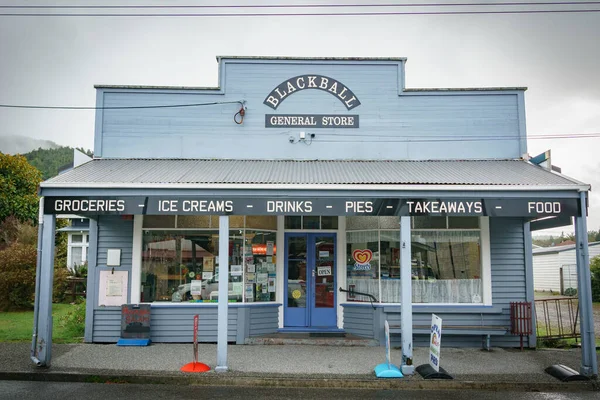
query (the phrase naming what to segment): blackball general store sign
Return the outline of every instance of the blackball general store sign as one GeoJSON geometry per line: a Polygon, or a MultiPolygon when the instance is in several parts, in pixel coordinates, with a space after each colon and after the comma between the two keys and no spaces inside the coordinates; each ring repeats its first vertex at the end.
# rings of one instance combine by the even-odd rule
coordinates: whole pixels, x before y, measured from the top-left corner
{"type": "MultiPolygon", "coordinates": [[[[320,75],[315,75],[308,74],[293,77],[288,79],[277,86],[268,94],[263,103],[274,110],[278,108],[281,103],[295,93],[303,90],[312,89],[324,91],[334,96],[345,106],[347,110],[351,110],[359,106],[361,103],[355,94],[347,86],[333,78],[320,75]]],[[[269,128],[288,127],[323,128],[359,128],[359,116],[355,114],[347,115],[315,114],[265,114],[265,127],[269,128]]]]}

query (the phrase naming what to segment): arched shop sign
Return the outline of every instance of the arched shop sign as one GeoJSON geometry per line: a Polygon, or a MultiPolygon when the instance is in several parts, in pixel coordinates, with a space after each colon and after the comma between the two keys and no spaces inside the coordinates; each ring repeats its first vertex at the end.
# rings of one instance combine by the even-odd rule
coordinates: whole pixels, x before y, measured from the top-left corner
{"type": "MultiPolygon", "coordinates": [[[[361,103],[355,94],[347,86],[333,78],[314,74],[307,74],[290,78],[276,86],[266,97],[263,103],[275,111],[282,102],[297,92],[309,89],[314,89],[326,92],[338,99],[345,107],[348,111],[358,107],[361,103]]],[[[351,114],[265,114],[265,128],[272,128],[289,127],[308,128],[359,128],[359,115],[351,114]]]]}
{"type": "Polygon", "coordinates": [[[342,83],[332,78],[320,75],[312,75],[308,74],[294,77],[287,80],[281,83],[268,94],[263,103],[273,109],[276,110],[280,103],[294,93],[300,91],[308,89],[315,89],[324,91],[329,93],[336,97],[339,101],[343,103],[348,110],[358,107],[361,103],[353,92],[342,83]]]}
{"type": "Polygon", "coordinates": [[[483,199],[479,198],[469,199],[410,198],[403,199],[395,198],[284,198],[238,198],[183,196],[91,196],[89,197],[46,197],[44,203],[44,214],[123,215],[312,215],[335,216],[467,216],[518,217],[576,216],[581,215],[579,199],[483,199]]]}

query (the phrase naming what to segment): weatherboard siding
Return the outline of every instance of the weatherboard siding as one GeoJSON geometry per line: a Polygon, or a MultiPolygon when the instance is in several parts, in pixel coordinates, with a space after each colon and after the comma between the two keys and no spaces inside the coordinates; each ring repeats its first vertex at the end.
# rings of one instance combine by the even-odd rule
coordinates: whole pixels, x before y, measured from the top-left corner
{"type": "Polygon", "coordinates": [[[552,254],[542,254],[533,256],[534,287],[536,291],[560,291],[560,279],[558,254],[554,253],[552,254]]]}
{"type": "Polygon", "coordinates": [[[391,62],[375,63],[330,63],[321,61],[289,62],[224,62],[221,90],[133,89],[99,88],[101,105],[105,107],[99,120],[96,156],[107,158],[186,158],[271,159],[469,159],[518,158],[522,155],[521,138],[526,132],[521,132],[520,91],[402,91],[403,64],[391,62]],[[275,111],[262,103],[271,91],[289,78],[307,74],[323,75],[337,80],[353,91],[362,104],[350,110],[333,94],[317,89],[298,90],[284,98],[275,111]],[[359,129],[339,128],[327,129],[290,127],[265,128],[265,114],[281,115],[312,114],[359,115],[359,129]],[[134,108],[112,109],[116,107],[127,107],[209,103],[235,102],[192,107],[166,108],[134,108]],[[300,131],[316,134],[309,146],[299,143],[290,144],[290,137],[297,139],[300,131]],[[247,108],[243,123],[235,124],[234,117],[241,107],[236,101],[245,101],[247,108]]]}
{"type": "MultiPolygon", "coordinates": [[[[195,315],[199,315],[198,336],[198,342],[217,343],[218,312],[217,304],[202,304],[197,306],[176,304],[154,304],[151,308],[150,327],[150,337],[153,342],[172,343],[193,343],[193,324],[195,315]]],[[[228,311],[227,341],[232,343],[243,344],[246,338],[276,332],[278,328],[278,304],[257,304],[250,306],[229,306],[228,311]]],[[[117,342],[120,336],[121,322],[121,312],[120,307],[107,307],[94,310],[94,327],[92,341],[98,343],[112,343],[117,342]]]]}
{"type": "MultiPolygon", "coordinates": [[[[98,230],[96,266],[93,271],[94,275],[94,282],[98,285],[100,281],[100,271],[112,271],[112,267],[106,267],[106,258],[108,249],[121,249],[121,265],[115,268],[115,270],[128,272],[128,286],[127,290],[130,295],[131,291],[132,242],[133,234],[133,220],[126,220],[119,216],[99,216],[97,222],[98,230]]],[[[101,343],[106,342],[110,343],[115,342],[119,339],[121,326],[121,307],[105,306],[98,304],[98,295],[96,294],[93,300],[94,304],[92,334],[92,341],[101,343]]]]}

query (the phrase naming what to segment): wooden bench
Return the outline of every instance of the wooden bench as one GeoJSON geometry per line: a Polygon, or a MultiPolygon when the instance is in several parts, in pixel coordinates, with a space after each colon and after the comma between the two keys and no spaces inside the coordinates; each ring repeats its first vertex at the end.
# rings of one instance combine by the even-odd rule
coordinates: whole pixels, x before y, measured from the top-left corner
{"type": "MultiPolygon", "coordinates": [[[[442,325],[442,336],[447,335],[473,335],[482,336],[482,347],[486,348],[489,352],[490,348],[491,335],[498,336],[505,335],[509,330],[509,328],[504,326],[495,326],[487,325],[489,326],[471,325],[472,326],[464,325],[442,325]]],[[[427,325],[413,325],[413,334],[431,334],[431,326],[427,325]]],[[[401,325],[390,325],[389,327],[390,334],[401,334],[401,325]]]]}

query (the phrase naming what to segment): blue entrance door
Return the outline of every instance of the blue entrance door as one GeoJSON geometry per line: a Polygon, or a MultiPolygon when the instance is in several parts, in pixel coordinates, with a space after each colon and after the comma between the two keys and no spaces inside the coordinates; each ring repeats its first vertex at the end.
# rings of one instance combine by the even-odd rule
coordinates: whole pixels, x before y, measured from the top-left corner
{"type": "Polygon", "coordinates": [[[288,233],[285,239],[285,288],[287,295],[287,299],[284,310],[284,324],[285,328],[330,329],[336,327],[336,281],[335,277],[336,265],[335,233],[288,233]]]}

